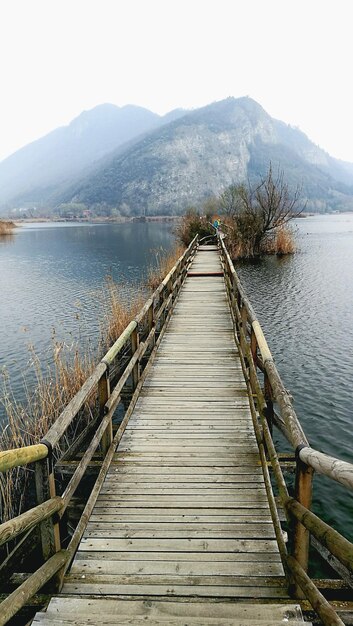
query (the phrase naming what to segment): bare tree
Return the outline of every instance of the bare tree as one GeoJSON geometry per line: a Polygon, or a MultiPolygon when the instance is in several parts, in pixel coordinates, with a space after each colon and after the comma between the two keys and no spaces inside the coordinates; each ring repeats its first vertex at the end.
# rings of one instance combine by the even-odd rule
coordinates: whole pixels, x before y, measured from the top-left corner
{"type": "Polygon", "coordinates": [[[267,174],[256,187],[252,186],[248,180],[248,184],[233,185],[223,192],[220,201],[224,213],[234,221],[238,237],[242,239],[247,256],[255,256],[260,254],[262,244],[271,231],[283,226],[302,212],[305,207],[298,208],[301,194],[301,188],[297,186],[293,193],[285,181],[283,171],[279,170],[275,178],[273,174],[271,163],[267,174]]]}

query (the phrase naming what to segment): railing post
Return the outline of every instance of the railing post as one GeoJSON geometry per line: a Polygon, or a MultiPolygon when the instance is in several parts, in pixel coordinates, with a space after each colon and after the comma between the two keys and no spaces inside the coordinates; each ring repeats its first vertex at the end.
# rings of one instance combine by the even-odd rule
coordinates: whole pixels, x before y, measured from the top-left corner
{"type": "MultiPolygon", "coordinates": [[[[109,372],[108,367],[98,382],[98,390],[99,412],[100,419],[103,419],[106,413],[105,405],[110,395],[110,387],[109,372]]],[[[101,443],[101,447],[103,458],[104,458],[108,450],[113,439],[112,419],[110,419],[109,423],[102,437],[101,443]]]]}
{"type": "Polygon", "coordinates": [[[251,352],[253,361],[255,368],[257,367],[257,342],[256,335],[253,328],[251,328],[250,347],[251,352]]]}
{"type": "MultiPolygon", "coordinates": [[[[134,392],[139,382],[140,376],[140,365],[138,360],[133,368],[132,375],[133,390],[134,392]]],[[[138,327],[132,332],[131,337],[131,342],[132,356],[134,355],[137,350],[139,346],[139,336],[138,327]]]]}
{"type": "MultiPolygon", "coordinates": [[[[302,462],[297,454],[295,485],[295,499],[307,509],[311,510],[312,494],[313,469],[309,467],[302,462]]],[[[293,529],[293,556],[307,574],[308,569],[310,538],[310,533],[298,520],[294,520],[293,529]]],[[[303,598],[305,597],[299,585],[295,583],[293,586],[293,593],[298,598],[303,598]]]]}
{"type": "MultiPolygon", "coordinates": [[[[159,299],[158,308],[160,309],[163,305],[165,301],[165,287],[163,287],[159,295],[159,299]]],[[[165,310],[163,310],[160,315],[159,318],[159,333],[161,332],[165,322],[165,310]]]]}
{"type": "MultiPolygon", "coordinates": [[[[35,467],[35,482],[37,503],[41,504],[50,499],[56,496],[54,473],[52,458],[52,452],[50,448],[48,457],[36,462],[35,467]]],[[[41,541],[43,560],[45,562],[52,556],[61,549],[60,532],[59,524],[57,516],[53,516],[43,521],[39,524],[39,528],[41,541]]],[[[60,580],[58,576],[54,576],[54,590],[60,589],[60,580]]]]}
{"type": "MultiPolygon", "coordinates": [[[[154,299],[152,299],[152,301],[151,305],[148,310],[147,317],[148,330],[148,334],[151,332],[155,324],[154,319],[154,299]]],[[[152,348],[152,350],[155,343],[155,334],[151,342],[152,348]]]]}
{"type": "Polygon", "coordinates": [[[273,429],[274,408],[273,403],[273,394],[271,384],[268,377],[266,370],[264,373],[264,396],[266,404],[266,418],[271,435],[272,437],[273,429]]]}
{"type": "Polygon", "coordinates": [[[236,308],[238,292],[237,289],[236,280],[234,276],[232,280],[231,281],[230,275],[228,275],[228,279],[230,294],[230,298],[235,317],[236,315],[236,308]]]}
{"type": "Polygon", "coordinates": [[[241,302],[240,311],[241,322],[240,323],[240,330],[244,331],[240,334],[240,345],[242,349],[244,355],[246,355],[247,347],[247,314],[246,307],[244,303],[245,302],[241,302]]]}
{"type": "MultiPolygon", "coordinates": [[[[170,302],[169,306],[171,309],[173,302],[173,277],[171,277],[168,282],[167,285],[167,290],[168,294],[167,298],[169,298],[169,296],[172,296],[170,302]]],[[[166,307],[166,309],[165,314],[166,312],[165,318],[167,318],[168,314],[168,307],[166,307]]],[[[176,273],[177,275],[177,272],[176,273]]]]}

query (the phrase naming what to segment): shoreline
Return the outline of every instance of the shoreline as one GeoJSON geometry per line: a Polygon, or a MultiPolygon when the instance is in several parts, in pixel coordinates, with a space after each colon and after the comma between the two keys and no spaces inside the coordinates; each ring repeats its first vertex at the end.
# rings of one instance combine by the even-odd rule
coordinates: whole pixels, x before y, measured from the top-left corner
{"type": "Polygon", "coordinates": [[[16,224],[37,223],[134,223],[157,222],[173,222],[181,219],[181,216],[169,216],[151,216],[119,217],[101,217],[79,218],[53,218],[49,217],[27,218],[21,218],[14,220],[16,224]]]}

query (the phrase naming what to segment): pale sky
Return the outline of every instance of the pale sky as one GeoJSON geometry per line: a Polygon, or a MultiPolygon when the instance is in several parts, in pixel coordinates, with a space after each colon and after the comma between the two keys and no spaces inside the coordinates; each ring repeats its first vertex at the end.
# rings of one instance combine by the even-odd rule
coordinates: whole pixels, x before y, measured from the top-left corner
{"type": "Polygon", "coordinates": [[[114,0],[0,0],[0,159],[57,127],[68,123],[81,112],[108,101],[119,106],[130,103],[140,105],[161,114],[178,107],[196,108],[229,96],[238,97],[248,95],[260,103],[271,116],[298,127],[313,141],[333,156],[353,162],[353,102],[352,69],[353,51],[352,0],[114,0]]]}

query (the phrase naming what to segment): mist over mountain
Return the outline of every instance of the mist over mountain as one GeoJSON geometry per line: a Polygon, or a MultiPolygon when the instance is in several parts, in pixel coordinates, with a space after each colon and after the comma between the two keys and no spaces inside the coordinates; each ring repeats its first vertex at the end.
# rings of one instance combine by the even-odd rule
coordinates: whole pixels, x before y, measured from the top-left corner
{"type": "Polygon", "coordinates": [[[0,203],[15,206],[19,202],[37,201],[48,210],[63,203],[79,203],[99,214],[145,215],[178,214],[191,205],[199,206],[204,199],[220,193],[228,185],[246,180],[257,180],[266,173],[271,160],[273,168],[281,167],[289,186],[302,186],[302,197],[308,201],[308,209],[320,211],[353,209],[353,165],[334,158],[310,141],[303,132],[271,117],[259,104],[249,97],[227,99],[193,111],[174,110],[162,117],[140,108],[131,106],[120,108],[107,104],[84,113],[63,129],[58,130],[19,151],[0,164],[0,203]],[[12,168],[12,197],[9,188],[9,160],[12,168]],[[4,183],[7,174],[7,193],[4,183]],[[17,194],[13,191],[17,184],[17,194]]]}
{"type": "Polygon", "coordinates": [[[84,111],[67,126],[59,128],[40,139],[23,147],[0,163],[0,203],[16,204],[17,200],[40,202],[45,201],[61,184],[71,181],[104,156],[130,140],[158,126],[161,122],[160,116],[142,107],[128,105],[120,108],[111,104],[102,104],[89,111],[84,111]]]}

